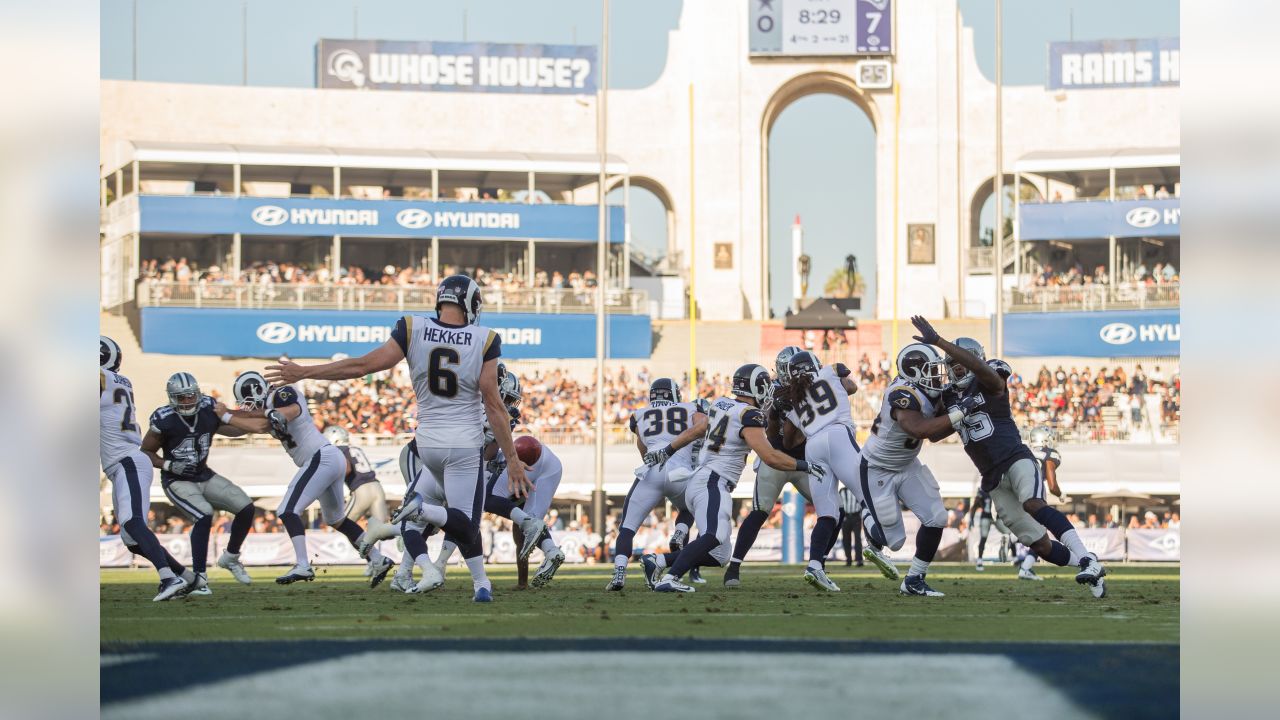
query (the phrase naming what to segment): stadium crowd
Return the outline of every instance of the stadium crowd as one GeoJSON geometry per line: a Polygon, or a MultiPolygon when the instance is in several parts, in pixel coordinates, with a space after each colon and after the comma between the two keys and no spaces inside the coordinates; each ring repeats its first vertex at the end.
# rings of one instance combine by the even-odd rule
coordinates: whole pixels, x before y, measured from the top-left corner
{"type": "MultiPolygon", "coordinates": [[[[1036,287],[1082,286],[1105,285],[1110,283],[1109,273],[1104,265],[1097,265],[1091,273],[1087,272],[1081,263],[1077,262],[1064,269],[1055,269],[1051,264],[1046,264],[1040,273],[1029,277],[1029,286],[1036,287]]],[[[1149,268],[1144,262],[1139,262],[1129,275],[1122,279],[1121,286],[1142,287],[1176,285],[1180,284],[1180,275],[1174,263],[1157,263],[1149,268]]]]}

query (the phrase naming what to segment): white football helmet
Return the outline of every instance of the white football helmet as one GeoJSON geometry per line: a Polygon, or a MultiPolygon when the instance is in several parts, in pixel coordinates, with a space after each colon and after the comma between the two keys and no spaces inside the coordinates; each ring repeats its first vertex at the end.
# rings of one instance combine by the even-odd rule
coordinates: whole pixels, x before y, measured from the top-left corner
{"type": "Polygon", "coordinates": [[[1034,428],[1029,432],[1028,444],[1037,448],[1053,448],[1056,443],[1056,437],[1054,432],[1051,428],[1042,425],[1034,428]]]}
{"type": "Polygon", "coordinates": [[[938,397],[948,384],[948,372],[946,362],[940,353],[933,346],[922,343],[914,343],[904,347],[897,356],[896,363],[898,374],[908,383],[932,398],[938,397]]]}
{"type": "Polygon", "coordinates": [[[775,361],[775,375],[776,379],[780,384],[785,385],[789,383],[791,377],[789,363],[790,359],[798,353],[803,352],[802,348],[793,345],[782,348],[777,355],[775,361]]]}
{"type": "Polygon", "coordinates": [[[239,408],[250,410],[261,409],[265,407],[270,386],[263,375],[255,371],[247,371],[239,375],[233,383],[233,395],[239,408]]]}
{"type": "Polygon", "coordinates": [[[734,396],[752,398],[755,402],[757,407],[763,406],[771,398],[772,383],[767,370],[761,365],[750,363],[739,367],[735,372],[732,378],[732,392],[734,396]]]}
{"type": "Polygon", "coordinates": [[[332,425],[324,429],[323,434],[333,446],[350,446],[350,434],[347,429],[340,426],[332,425]]]}
{"type": "Polygon", "coordinates": [[[100,368],[104,370],[109,370],[117,373],[121,364],[122,356],[122,352],[118,344],[110,338],[104,335],[100,335],[100,368]]]}

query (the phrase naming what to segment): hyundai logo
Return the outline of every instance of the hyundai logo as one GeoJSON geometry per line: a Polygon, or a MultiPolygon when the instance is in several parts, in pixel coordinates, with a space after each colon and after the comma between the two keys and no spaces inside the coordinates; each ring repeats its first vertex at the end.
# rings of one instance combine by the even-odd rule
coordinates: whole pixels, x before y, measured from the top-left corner
{"type": "Polygon", "coordinates": [[[272,344],[282,344],[292,341],[296,335],[296,330],[291,324],[277,321],[261,324],[256,332],[257,337],[264,342],[272,344]]]}
{"type": "Polygon", "coordinates": [[[256,208],[251,212],[251,218],[255,223],[266,226],[278,226],[288,221],[289,215],[287,210],[278,206],[270,205],[264,205],[256,208]]]}
{"type": "Polygon", "coordinates": [[[1149,207],[1139,207],[1133,209],[1126,213],[1125,218],[1126,222],[1133,227],[1140,228],[1147,228],[1152,227],[1160,223],[1162,217],[1161,213],[1158,209],[1149,207]]]}
{"type": "Polygon", "coordinates": [[[1116,345],[1122,345],[1127,344],[1136,339],[1138,333],[1135,327],[1127,323],[1116,322],[1108,324],[1102,327],[1099,332],[1099,336],[1101,340],[1109,344],[1116,345]]]}
{"type": "Polygon", "coordinates": [[[419,229],[431,226],[433,219],[430,211],[417,208],[407,208],[397,213],[396,218],[397,223],[406,228],[411,229],[419,229]]]}
{"type": "Polygon", "coordinates": [[[328,61],[327,73],[341,81],[351,83],[357,87],[363,87],[365,83],[364,64],[360,56],[351,49],[344,48],[336,51],[331,54],[328,61]]]}

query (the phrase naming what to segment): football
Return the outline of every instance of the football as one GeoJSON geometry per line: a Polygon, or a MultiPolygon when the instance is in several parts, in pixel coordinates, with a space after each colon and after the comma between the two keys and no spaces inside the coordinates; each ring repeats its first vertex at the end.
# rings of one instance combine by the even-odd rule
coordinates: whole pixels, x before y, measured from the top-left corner
{"type": "Polygon", "coordinates": [[[514,442],[517,453],[522,462],[529,466],[534,465],[539,459],[541,455],[542,449],[541,443],[534,437],[525,435],[516,438],[514,442]]]}

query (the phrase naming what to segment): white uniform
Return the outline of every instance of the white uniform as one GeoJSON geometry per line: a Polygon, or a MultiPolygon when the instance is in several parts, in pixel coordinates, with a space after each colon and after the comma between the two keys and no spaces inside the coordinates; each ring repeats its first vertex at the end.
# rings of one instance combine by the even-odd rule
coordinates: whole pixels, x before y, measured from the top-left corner
{"type": "Polygon", "coordinates": [[[745,467],[750,448],[742,434],[744,429],[749,427],[766,428],[766,421],[759,409],[731,398],[720,398],[712,404],[698,468],[689,479],[686,494],[686,501],[695,518],[695,523],[702,534],[716,537],[720,544],[710,553],[721,565],[728,564],[732,549],[729,540],[731,528],[731,505],[730,492],[736,486],[745,467]]]}
{"type": "Polygon", "coordinates": [[[854,489],[859,450],[856,441],[849,396],[843,385],[839,369],[834,365],[821,367],[805,393],[786,414],[787,419],[806,435],[806,461],[819,464],[828,469],[828,476],[821,478],[811,478],[809,487],[811,500],[819,517],[838,518],[840,509],[837,481],[854,489]]]}
{"type": "MultiPolygon", "coordinates": [[[[550,448],[544,444],[538,461],[527,468],[526,477],[534,486],[533,492],[526,497],[522,509],[531,516],[540,519],[544,517],[549,510],[563,475],[563,466],[561,461],[550,448]]],[[[486,494],[512,499],[509,487],[509,479],[502,451],[498,450],[498,458],[502,461],[503,469],[488,480],[486,494]]]]}
{"type": "Polygon", "coordinates": [[[400,344],[408,364],[418,405],[416,443],[420,461],[442,485],[448,508],[464,513],[478,529],[483,503],[483,453],[485,415],[480,388],[480,378],[485,362],[500,356],[500,341],[496,332],[478,325],[454,326],[425,315],[407,315],[399,320],[391,336],[400,344]]]}
{"type": "Polygon", "coordinates": [[[278,515],[291,513],[299,515],[315,501],[319,499],[323,520],[327,525],[339,524],[344,516],[343,480],[345,476],[347,464],[345,456],[318,430],[305,402],[293,386],[284,386],[275,389],[269,394],[266,403],[266,410],[279,410],[292,405],[298,405],[300,413],[287,423],[286,435],[279,441],[299,469],[291,481],[277,510],[278,515]]]}
{"type": "Polygon", "coordinates": [[[927,396],[901,378],[892,382],[886,390],[881,409],[871,428],[871,435],[862,451],[860,467],[860,498],[866,508],[864,523],[873,539],[878,531],[883,533],[884,544],[894,550],[900,549],[905,542],[906,534],[902,519],[901,504],[906,504],[924,526],[941,528],[946,526],[947,515],[938,484],[931,472],[918,458],[923,441],[910,436],[893,417],[894,410],[917,410],[927,418],[934,416],[936,408],[927,396]]]}
{"type": "MultiPolygon", "coordinates": [[[[692,443],[673,453],[663,466],[645,466],[637,470],[636,478],[624,501],[621,527],[636,531],[655,506],[667,497],[680,511],[686,509],[685,494],[694,459],[692,443]]],[[[698,410],[693,403],[676,403],[657,401],[647,407],[635,411],[630,418],[630,426],[647,451],[661,449],[689,428],[698,410]]]]}
{"type": "Polygon", "coordinates": [[[100,452],[102,469],[112,484],[113,509],[117,523],[121,526],[121,538],[126,545],[137,544],[124,529],[124,524],[136,516],[145,523],[149,507],[150,489],[153,478],[153,468],[150,458],[141,451],[141,435],[137,421],[132,386],[129,380],[115,371],[100,370],[100,452]]]}

